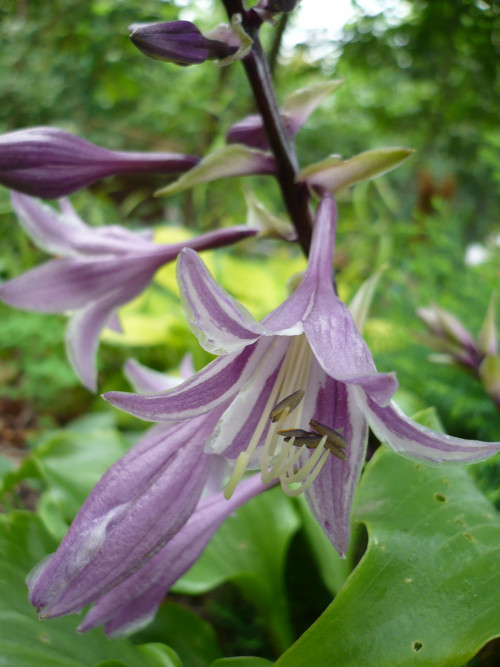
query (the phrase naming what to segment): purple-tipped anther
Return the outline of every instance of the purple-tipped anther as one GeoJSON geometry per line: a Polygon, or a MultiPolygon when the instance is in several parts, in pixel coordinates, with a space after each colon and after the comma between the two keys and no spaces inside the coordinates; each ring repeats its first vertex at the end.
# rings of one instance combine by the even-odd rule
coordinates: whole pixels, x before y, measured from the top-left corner
{"type": "Polygon", "coordinates": [[[108,176],[127,173],[181,173],[190,169],[199,162],[199,158],[176,153],[152,153],[113,151],[97,146],[61,129],[48,127],[36,127],[11,132],[0,136],[0,183],[10,188],[30,195],[48,199],[62,197],[70,194],[108,176]]]}

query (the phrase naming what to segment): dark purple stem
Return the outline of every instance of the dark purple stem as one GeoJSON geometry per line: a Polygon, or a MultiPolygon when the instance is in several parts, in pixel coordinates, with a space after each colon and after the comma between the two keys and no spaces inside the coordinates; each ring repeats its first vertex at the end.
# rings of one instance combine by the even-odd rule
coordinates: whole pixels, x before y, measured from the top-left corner
{"type": "Polygon", "coordinates": [[[276,99],[268,61],[258,36],[259,22],[255,20],[255,15],[252,11],[246,12],[241,0],[222,0],[229,17],[239,13],[242,17],[243,27],[253,41],[252,51],[242,60],[259,111],[262,117],[269,144],[276,160],[277,170],[277,177],[285,204],[291,220],[297,232],[298,239],[307,257],[310,248],[313,220],[309,194],[305,185],[296,183],[295,179],[298,172],[298,164],[293,143],[287,135],[282,121],[276,99]]]}

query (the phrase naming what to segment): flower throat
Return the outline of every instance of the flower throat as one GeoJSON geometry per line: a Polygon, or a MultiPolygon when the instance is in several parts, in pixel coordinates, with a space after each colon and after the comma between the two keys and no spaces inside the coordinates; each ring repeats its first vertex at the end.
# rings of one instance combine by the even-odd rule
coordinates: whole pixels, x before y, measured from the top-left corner
{"type": "Polygon", "coordinates": [[[341,434],[343,429],[333,429],[313,419],[308,423],[312,430],[305,430],[299,427],[302,421],[305,391],[299,387],[307,386],[312,357],[312,351],[305,335],[301,334],[292,339],[281,366],[265,407],[246,450],[239,454],[233,471],[225,487],[224,496],[229,500],[246,470],[268,424],[268,420],[271,420],[262,450],[260,461],[262,483],[269,483],[274,479],[279,479],[283,490],[288,496],[296,496],[306,491],[314,481],[331,454],[342,460],[346,460],[345,448],[347,444],[341,434]],[[285,423],[291,414],[289,428],[285,428],[285,423]],[[314,450],[312,454],[307,454],[307,450],[314,450]]]}

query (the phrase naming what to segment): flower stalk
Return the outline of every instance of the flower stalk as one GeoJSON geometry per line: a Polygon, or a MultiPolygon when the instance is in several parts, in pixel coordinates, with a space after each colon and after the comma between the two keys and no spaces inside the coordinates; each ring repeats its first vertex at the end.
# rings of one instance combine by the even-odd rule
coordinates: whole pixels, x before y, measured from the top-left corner
{"type": "Polygon", "coordinates": [[[312,213],[309,194],[305,184],[295,183],[299,169],[294,147],[287,134],[277,102],[268,61],[259,38],[258,31],[260,25],[251,12],[246,12],[241,0],[222,0],[230,19],[234,14],[242,15],[242,26],[254,42],[252,50],[242,61],[259,111],[262,117],[269,144],[276,161],[277,169],[277,178],[288,214],[297,232],[298,240],[304,252],[308,256],[311,242],[312,226],[312,213]]]}

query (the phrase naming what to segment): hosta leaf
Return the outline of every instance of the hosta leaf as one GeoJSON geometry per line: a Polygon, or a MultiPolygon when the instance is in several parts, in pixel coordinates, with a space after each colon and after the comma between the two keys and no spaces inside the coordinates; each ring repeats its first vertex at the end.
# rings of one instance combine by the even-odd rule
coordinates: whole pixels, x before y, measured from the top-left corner
{"type": "Polygon", "coordinates": [[[370,543],[367,552],[332,604],[310,628],[276,663],[278,667],[308,667],[313,664],[323,667],[381,667],[419,664],[440,667],[461,667],[487,642],[500,634],[500,520],[496,511],[474,485],[465,469],[456,467],[431,467],[405,459],[381,447],[370,463],[360,486],[354,517],[367,525],[370,543]]]}

